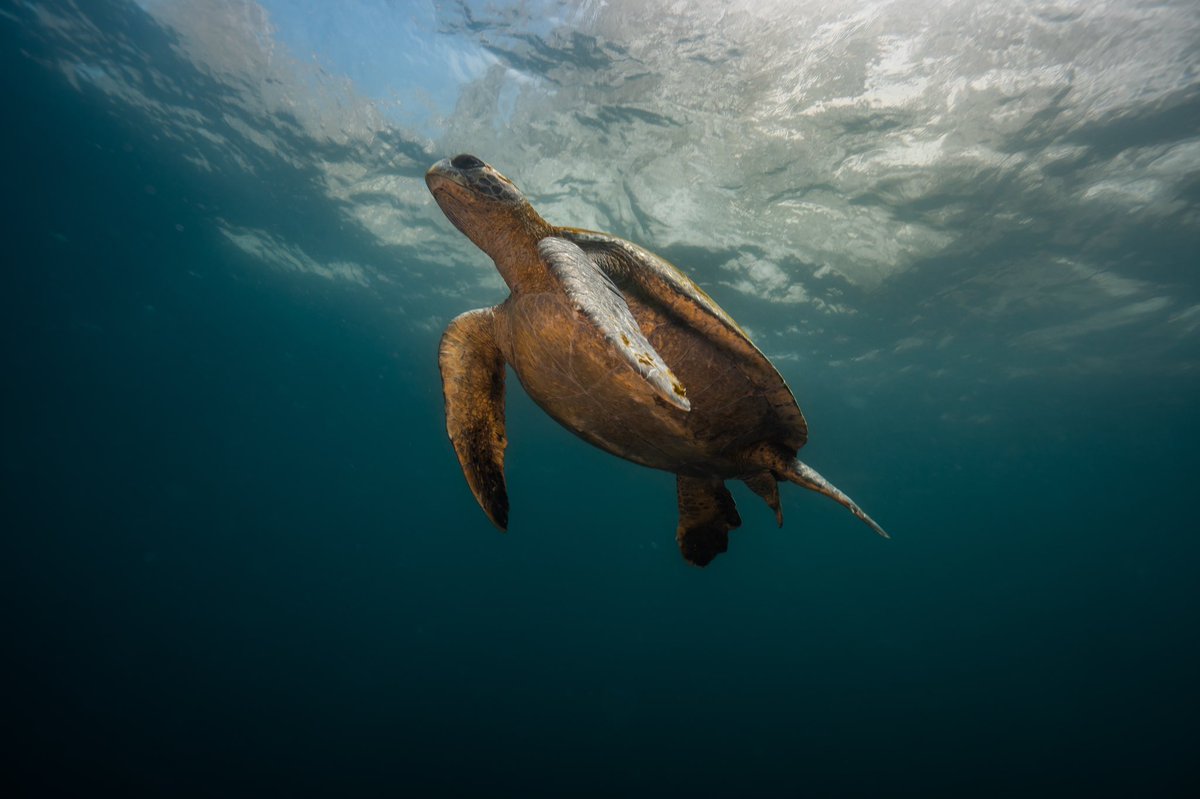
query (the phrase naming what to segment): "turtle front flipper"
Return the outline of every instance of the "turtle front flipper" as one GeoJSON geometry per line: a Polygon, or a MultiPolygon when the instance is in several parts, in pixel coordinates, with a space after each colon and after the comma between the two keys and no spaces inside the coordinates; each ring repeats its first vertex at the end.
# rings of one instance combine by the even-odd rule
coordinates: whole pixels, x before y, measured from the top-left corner
{"type": "Polygon", "coordinates": [[[616,285],[577,245],[562,238],[545,237],[538,244],[539,256],[577,310],[594,325],[613,349],[670,404],[685,412],[692,408],[682,384],[642,333],[624,297],[616,285]]]}
{"type": "Polygon", "coordinates": [[[495,340],[493,309],[472,310],[455,318],[444,332],[439,348],[439,363],[443,384],[447,430],[470,488],[482,508],[494,524],[502,530],[506,529],[509,506],[503,469],[506,444],[504,413],[505,362],[495,340]]]}
{"type": "Polygon", "coordinates": [[[722,480],[714,478],[699,478],[677,475],[677,491],[680,516],[676,539],[685,560],[696,566],[707,566],[717,555],[727,551],[729,531],[740,526],[741,520],[732,497],[722,480]]]}

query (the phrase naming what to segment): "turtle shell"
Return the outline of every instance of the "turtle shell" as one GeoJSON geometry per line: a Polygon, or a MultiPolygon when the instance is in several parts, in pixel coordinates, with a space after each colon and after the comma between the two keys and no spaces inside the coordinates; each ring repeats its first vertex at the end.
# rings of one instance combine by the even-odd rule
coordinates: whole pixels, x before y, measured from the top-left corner
{"type": "Polygon", "coordinates": [[[807,442],[807,423],[789,387],[769,360],[754,344],[742,328],[694,282],[671,263],[638,245],[606,233],[574,228],[556,228],[553,234],[574,243],[590,256],[620,289],[666,311],[675,322],[689,326],[737,362],[738,370],[752,382],[753,388],[769,402],[778,423],[778,442],[795,451],[807,442]]]}

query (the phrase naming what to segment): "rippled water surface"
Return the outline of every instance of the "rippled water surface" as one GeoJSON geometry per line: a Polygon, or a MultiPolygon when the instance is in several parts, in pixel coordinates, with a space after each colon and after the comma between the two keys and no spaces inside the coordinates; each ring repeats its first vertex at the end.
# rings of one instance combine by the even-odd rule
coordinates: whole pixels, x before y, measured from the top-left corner
{"type": "Polygon", "coordinates": [[[13,768],[24,795],[473,796],[1190,795],[1195,784],[1200,552],[1192,503],[1200,460],[1200,16],[1191,2],[422,2],[287,0],[6,0],[0,4],[2,74],[4,430],[0,455],[3,539],[13,768]],[[498,534],[472,499],[444,433],[437,339],[455,314],[502,301],[507,290],[487,258],[445,220],[421,179],[434,160],[472,152],[508,175],[549,222],[612,232],[677,263],[743,325],[792,387],[811,425],[804,458],[855,497],[895,536],[884,542],[827,499],[784,485],[785,527],[747,490],[734,490],[745,523],[706,570],[687,566],[676,551],[674,478],[599,453],[557,426],[508,381],[510,532],[498,534]]]}

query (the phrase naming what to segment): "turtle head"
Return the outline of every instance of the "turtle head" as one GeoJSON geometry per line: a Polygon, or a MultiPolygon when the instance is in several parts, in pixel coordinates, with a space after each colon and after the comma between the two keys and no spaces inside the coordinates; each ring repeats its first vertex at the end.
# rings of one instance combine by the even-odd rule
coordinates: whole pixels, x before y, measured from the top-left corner
{"type": "Polygon", "coordinates": [[[549,233],[551,228],[535,211],[518,188],[502,174],[473,155],[461,154],[452,158],[440,160],[429,169],[425,177],[428,188],[446,217],[475,244],[499,263],[509,258],[524,245],[536,246],[538,240],[549,233]]]}

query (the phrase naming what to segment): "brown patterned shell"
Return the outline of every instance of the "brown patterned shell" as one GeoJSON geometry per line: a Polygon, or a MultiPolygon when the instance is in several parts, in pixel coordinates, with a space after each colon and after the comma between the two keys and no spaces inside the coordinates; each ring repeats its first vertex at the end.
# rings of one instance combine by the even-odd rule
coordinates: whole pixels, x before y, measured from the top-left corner
{"type": "Polygon", "coordinates": [[[734,320],[696,284],[672,264],[651,252],[628,241],[605,233],[575,228],[556,228],[553,234],[574,243],[596,261],[613,282],[625,292],[633,292],[667,311],[678,321],[691,327],[738,361],[738,369],[751,379],[755,387],[770,403],[778,424],[778,441],[796,451],[807,442],[807,423],[791,391],[776,369],[734,320]]]}

